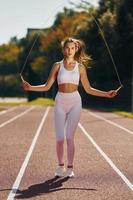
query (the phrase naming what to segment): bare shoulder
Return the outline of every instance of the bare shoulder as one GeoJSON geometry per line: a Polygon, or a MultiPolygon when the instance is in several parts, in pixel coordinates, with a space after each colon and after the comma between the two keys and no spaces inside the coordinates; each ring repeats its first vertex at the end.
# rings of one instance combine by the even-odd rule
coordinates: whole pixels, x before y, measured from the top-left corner
{"type": "Polygon", "coordinates": [[[60,67],[60,62],[55,62],[53,65],[54,68],[56,68],[60,67]]]}
{"type": "Polygon", "coordinates": [[[82,74],[86,73],[86,67],[82,64],[78,63],[80,64],[78,65],[80,74],[82,74]]]}
{"type": "Polygon", "coordinates": [[[52,67],[52,70],[57,71],[59,70],[60,66],[60,60],[59,62],[55,62],[52,67]]]}

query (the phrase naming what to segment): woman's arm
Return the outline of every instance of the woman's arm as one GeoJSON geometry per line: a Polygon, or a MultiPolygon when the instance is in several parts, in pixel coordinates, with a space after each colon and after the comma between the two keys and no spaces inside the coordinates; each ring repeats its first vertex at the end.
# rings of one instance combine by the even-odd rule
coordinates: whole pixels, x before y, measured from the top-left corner
{"type": "Polygon", "coordinates": [[[34,86],[29,84],[27,81],[23,81],[22,84],[22,88],[23,86],[24,90],[31,91],[39,91],[37,92],[42,91],[48,91],[51,87],[56,79],[59,68],[59,63],[55,63],[52,68],[50,74],[46,83],[41,85],[34,86]]]}
{"type": "Polygon", "coordinates": [[[84,88],[87,93],[95,96],[104,97],[111,98],[115,96],[116,96],[117,92],[116,90],[111,90],[107,92],[96,89],[92,87],[91,86],[88,79],[85,67],[83,66],[78,67],[80,68],[80,74],[81,82],[84,88]]]}

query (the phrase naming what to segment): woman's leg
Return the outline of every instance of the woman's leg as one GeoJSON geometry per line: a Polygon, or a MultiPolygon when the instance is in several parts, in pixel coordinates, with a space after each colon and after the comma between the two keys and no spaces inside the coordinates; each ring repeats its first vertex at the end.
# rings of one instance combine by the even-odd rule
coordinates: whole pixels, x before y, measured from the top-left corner
{"type": "Polygon", "coordinates": [[[79,102],[75,104],[71,110],[68,114],[67,118],[66,131],[67,149],[68,166],[68,167],[72,167],[73,166],[74,154],[75,152],[74,137],[76,129],[77,128],[80,117],[81,109],[81,102],[79,99],[79,102]]]}
{"type": "Polygon", "coordinates": [[[75,149],[74,138],[70,138],[72,139],[67,139],[67,155],[68,163],[67,167],[71,167],[72,169],[73,165],[73,161],[74,159],[75,149]]]}
{"type": "Polygon", "coordinates": [[[58,161],[59,166],[64,166],[64,140],[60,140],[62,141],[57,141],[56,144],[56,150],[58,161]]]}
{"type": "Polygon", "coordinates": [[[55,119],[55,124],[56,140],[56,149],[58,161],[58,163],[60,166],[64,164],[64,156],[63,158],[64,154],[64,130],[66,118],[66,115],[64,111],[61,107],[60,105],[56,104],[55,107],[54,111],[55,117],[54,115],[55,119]]]}

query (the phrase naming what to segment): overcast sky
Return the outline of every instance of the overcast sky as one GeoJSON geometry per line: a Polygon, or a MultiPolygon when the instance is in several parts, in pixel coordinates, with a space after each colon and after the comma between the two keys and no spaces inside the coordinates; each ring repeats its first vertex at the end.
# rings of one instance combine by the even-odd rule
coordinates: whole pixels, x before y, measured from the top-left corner
{"type": "MultiPolygon", "coordinates": [[[[66,7],[70,7],[70,5],[69,0],[0,0],[0,30],[0,44],[7,43],[10,39],[12,37],[17,36],[18,39],[23,37],[26,35],[27,29],[28,28],[44,28],[50,26],[53,22],[55,18],[55,16],[58,12],[63,10],[64,6],[66,7]]],[[[99,1],[97,0],[93,0],[89,1],[89,0],[87,1],[91,3],[94,5],[99,1]]],[[[71,0],[71,2],[75,2],[76,3],[81,1],[79,0],[71,0]]]]}

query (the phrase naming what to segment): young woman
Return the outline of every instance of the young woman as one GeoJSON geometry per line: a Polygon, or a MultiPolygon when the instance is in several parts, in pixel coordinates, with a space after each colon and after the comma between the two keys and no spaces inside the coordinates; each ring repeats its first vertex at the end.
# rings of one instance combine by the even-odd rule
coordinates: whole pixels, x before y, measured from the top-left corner
{"type": "Polygon", "coordinates": [[[78,92],[78,87],[80,80],[84,88],[87,93],[95,96],[111,98],[117,94],[117,90],[111,90],[107,92],[99,90],[92,88],[87,77],[85,65],[90,58],[85,52],[85,45],[83,41],[72,38],[67,38],[61,42],[64,59],[59,62],[56,62],[53,66],[48,79],[46,83],[42,85],[32,86],[27,82],[23,80],[22,86],[25,90],[32,91],[48,91],[51,87],[55,80],[57,79],[58,85],[58,91],[55,100],[54,114],[55,120],[56,144],[56,149],[58,161],[58,166],[56,170],[55,175],[60,177],[63,176],[72,177],[74,176],[73,167],[74,153],[75,149],[74,144],[74,139],[75,131],[77,127],[79,121],[81,109],[82,108],[81,103],[81,98],[78,92]],[[67,165],[67,169],[65,170],[63,157],[64,137],[66,137],[67,147],[67,157],[68,161],[67,165]]]}

